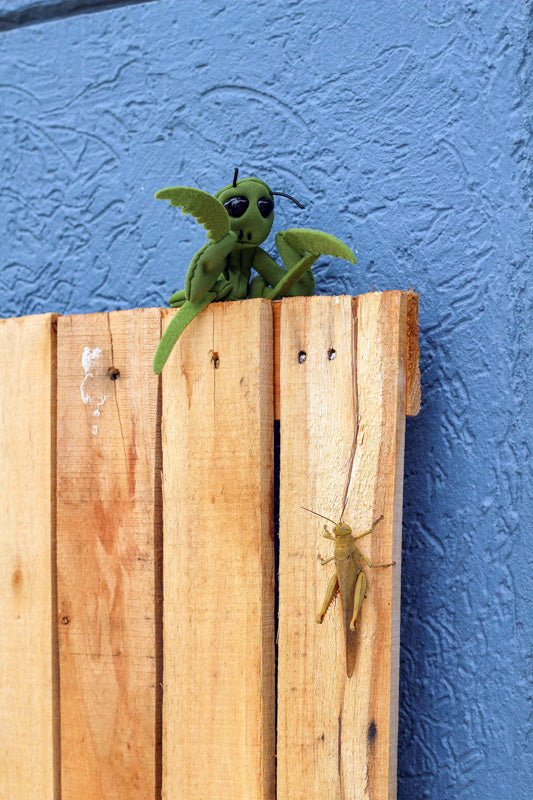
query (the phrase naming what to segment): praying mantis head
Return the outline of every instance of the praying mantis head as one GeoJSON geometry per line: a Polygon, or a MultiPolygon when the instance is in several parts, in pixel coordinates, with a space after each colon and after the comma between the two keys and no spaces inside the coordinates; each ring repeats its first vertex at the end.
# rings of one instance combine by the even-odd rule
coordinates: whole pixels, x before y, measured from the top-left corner
{"type": "Polygon", "coordinates": [[[286,196],[302,208],[301,204],[288,195],[278,192],[273,192],[265,182],[255,177],[251,177],[237,180],[238,169],[235,169],[233,182],[217,192],[215,196],[224,206],[229,216],[231,229],[237,236],[236,249],[242,249],[256,247],[264,242],[270,233],[274,219],[274,195],[286,196]]]}

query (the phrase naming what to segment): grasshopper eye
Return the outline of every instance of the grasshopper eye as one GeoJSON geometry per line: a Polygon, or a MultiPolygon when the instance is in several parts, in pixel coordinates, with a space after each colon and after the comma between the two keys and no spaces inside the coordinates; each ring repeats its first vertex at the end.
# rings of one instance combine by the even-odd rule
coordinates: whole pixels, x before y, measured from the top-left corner
{"type": "Polygon", "coordinates": [[[261,197],[257,202],[258,208],[263,218],[267,218],[272,212],[274,208],[274,203],[272,199],[268,197],[261,197]]]}
{"type": "Polygon", "coordinates": [[[249,201],[246,197],[242,196],[237,196],[231,198],[223,204],[229,216],[234,218],[238,218],[243,216],[247,209],[249,205],[249,201]]]}

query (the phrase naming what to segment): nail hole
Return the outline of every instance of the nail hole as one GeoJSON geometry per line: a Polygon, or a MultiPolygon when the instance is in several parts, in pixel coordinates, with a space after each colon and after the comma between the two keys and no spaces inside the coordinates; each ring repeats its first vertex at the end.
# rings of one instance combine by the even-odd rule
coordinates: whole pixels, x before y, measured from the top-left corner
{"type": "Polygon", "coordinates": [[[306,361],[307,355],[305,351],[300,351],[298,354],[298,359],[299,363],[303,363],[306,361]]]}
{"type": "Polygon", "coordinates": [[[335,359],[337,354],[336,353],[335,349],[331,348],[328,351],[328,359],[331,361],[335,359]]]}
{"type": "Polygon", "coordinates": [[[220,360],[218,354],[219,353],[214,352],[213,354],[212,352],[211,360],[214,367],[214,369],[218,369],[220,364],[220,360]]]}
{"type": "Polygon", "coordinates": [[[115,381],[120,377],[120,373],[119,369],[114,367],[110,367],[107,372],[108,376],[110,380],[115,381]]]}
{"type": "Polygon", "coordinates": [[[63,616],[61,621],[63,625],[68,625],[70,622],[70,617],[68,616],[63,616]]]}

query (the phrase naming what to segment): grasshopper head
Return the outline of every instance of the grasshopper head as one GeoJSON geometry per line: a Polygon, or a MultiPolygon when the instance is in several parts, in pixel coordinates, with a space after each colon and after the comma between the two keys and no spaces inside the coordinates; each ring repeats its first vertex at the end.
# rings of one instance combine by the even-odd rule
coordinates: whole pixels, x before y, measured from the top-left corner
{"type": "Polygon", "coordinates": [[[351,527],[345,523],[341,522],[336,524],[334,528],[334,535],[340,537],[347,536],[351,535],[352,531],[351,527]]]}

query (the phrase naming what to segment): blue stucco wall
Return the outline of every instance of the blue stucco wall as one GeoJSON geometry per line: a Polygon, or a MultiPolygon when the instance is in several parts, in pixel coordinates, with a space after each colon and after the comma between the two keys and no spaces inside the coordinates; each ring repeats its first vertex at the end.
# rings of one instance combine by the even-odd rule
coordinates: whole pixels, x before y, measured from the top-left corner
{"type": "Polygon", "coordinates": [[[413,286],[420,294],[423,411],[407,423],[399,751],[400,800],[524,800],[530,796],[531,753],[527,754],[531,687],[526,659],[531,650],[531,495],[527,490],[531,413],[526,387],[531,298],[526,282],[531,250],[530,140],[532,3],[519,0],[399,0],[395,2],[301,0],[240,3],[157,0],[144,4],[104,3],[91,14],[75,13],[92,3],[0,1],[0,99],[1,115],[0,316],[46,312],[76,313],[165,304],[170,293],[183,285],[187,264],[205,238],[194,222],[152,197],[155,189],[180,183],[214,191],[231,180],[234,165],[265,178],[273,188],[291,193],[308,206],[303,212],[280,200],[275,227],[316,227],[341,236],[359,251],[357,268],[323,259],[316,269],[318,292],[341,294],[413,286]]]}

